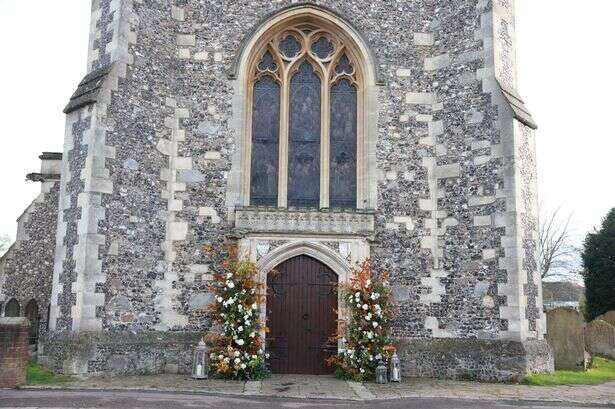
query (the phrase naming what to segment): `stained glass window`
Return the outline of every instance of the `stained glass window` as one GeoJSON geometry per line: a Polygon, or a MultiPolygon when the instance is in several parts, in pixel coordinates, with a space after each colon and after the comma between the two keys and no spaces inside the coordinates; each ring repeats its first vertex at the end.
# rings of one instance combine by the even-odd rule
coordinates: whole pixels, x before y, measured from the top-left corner
{"type": "Polygon", "coordinates": [[[325,59],[334,51],[334,47],[331,41],[327,38],[323,36],[318,39],[317,41],[312,44],[312,52],[321,59],[325,59]]]}
{"type": "Polygon", "coordinates": [[[263,71],[268,70],[274,72],[277,68],[277,64],[276,64],[272,55],[268,50],[264,55],[261,61],[258,66],[258,69],[263,71]]]}
{"type": "Polygon", "coordinates": [[[350,61],[346,55],[344,54],[340,59],[335,69],[335,70],[337,74],[352,74],[354,70],[350,61]]]}
{"type": "Polygon", "coordinates": [[[249,204],[257,206],[279,206],[306,208],[326,206],[333,208],[355,208],[362,199],[357,197],[358,161],[357,149],[360,138],[359,114],[361,106],[362,71],[346,39],[327,29],[303,21],[291,26],[280,27],[268,34],[257,51],[262,58],[253,64],[251,82],[252,96],[248,109],[252,119],[249,131],[252,144],[249,164],[251,171],[249,192],[242,191],[242,195],[250,195],[249,204]],[[321,180],[327,180],[329,198],[321,197],[321,180]],[[327,144],[328,157],[321,157],[322,143],[327,144]],[[284,182],[279,184],[281,174],[284,182]]]}
{"type": "Polygon", "coordinates": [[[331,120],[330,129],[330,206],[334,208],[352,208],[356,207],[357,176],[356,171],[357,135],[357,89],[346,78],[331,86],[331,101],[330,116],[331,120]]]}
{"type": "Polygon", "coordinates": [[[277,206],[278,196],[278,179],[280,107],[280,85],[268,74],[254,83],[253,92],[252,137],[251,172],[251,204],[255,206],[277,206]]]}
{"type": "Polygon", "coordinates": [[[320,151],[321,129],[321,81],[311,64],[304,62],[291,80],[290,91],[289,146],[288,173],[288,205],[298,207],[319,207],[320,197],[320,151]]]}
{"type": "Polygon", "coordinates": [[[292,58],[296,56],[301,50],[301,45],[294,36],[289,35],[280,42],[280,51],[288,58],[292,58]]]}

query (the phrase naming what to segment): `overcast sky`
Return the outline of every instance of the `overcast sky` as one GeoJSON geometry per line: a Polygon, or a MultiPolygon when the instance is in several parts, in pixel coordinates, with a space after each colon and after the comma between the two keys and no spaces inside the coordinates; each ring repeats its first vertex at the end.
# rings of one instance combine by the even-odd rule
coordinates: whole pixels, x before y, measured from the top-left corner
{"type": "MultiPolygon", "coordinates": [[[[598,224],[609,209],[615,206],[615,137],[613,127],[615,112],[615,59],[614,55],[615,25],[612,20],[615,10],[615,0],[586,0],[582,3],[568,0],[517,0],[519,91],[540,126],[538,140],[539,186],[542,206],[551,209],[562,206],[564,212],[574,212],[573,223],[579,238],[598,224]]],[[[90,0],[0,0],[0,136],[3,142],[0,152],[0,170],[3,192],[0,204],[0,234],[15,235],[16,219],[41,189],[38,184],[24,181],[26,173],[39,171],[38,155],[43,151],[62,151],[64,128],[64,116],[61,111],[85,72],[89,25],[90,0]]]]}

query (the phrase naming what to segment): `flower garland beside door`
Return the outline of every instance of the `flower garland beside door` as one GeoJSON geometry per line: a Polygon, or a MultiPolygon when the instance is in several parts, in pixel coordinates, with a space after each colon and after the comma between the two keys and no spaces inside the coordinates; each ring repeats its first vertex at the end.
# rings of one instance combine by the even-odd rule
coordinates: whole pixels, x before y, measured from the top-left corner
{"type": "Polygon", "coordinates": [[[258,380],[267,376],[266,363],[268,356],[265,352],[263,339],[261,335],[262,328],[260,320],[260,304],[263,300],[262,285],[258,283],[256,266],[252,262],[238,259],[237,251],[233,249],[226,260],[222,264],[221,272],[215,274],[211,289],[215,297],[215,301],[211,306],[213,320],[221,326],[221,333],[208,335],[208,343],[211,349],[210,358],[210,374],[226,379],[245,380],[258,380]]]}
{"type": "Polygon", "coordinates": [[[388,365],[396,347],[391,345],[390,326],[392,315],[392,304],[388,273],[376,274],[373,270],[370,260],[366,260],[353,273],[350,283],[342,287],[343,296],[349,312],[349,321],[348,326],[339,336],[345,346],[337,355],[331,357],[328,362],[335,367],[336,375],[341,378],[358,381],[373,380],[380,359],[388,365]]]}

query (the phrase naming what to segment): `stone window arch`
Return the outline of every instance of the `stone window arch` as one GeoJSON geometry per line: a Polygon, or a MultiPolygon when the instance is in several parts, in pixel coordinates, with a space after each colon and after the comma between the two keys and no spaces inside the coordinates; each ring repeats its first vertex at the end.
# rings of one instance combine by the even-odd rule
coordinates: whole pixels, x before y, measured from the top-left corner
{"type": "Polygon", "coordinates": [[[15,298],[11,298],[7,303],[5,307],[5,317],[19,317],[21,312],[21,308],[19,303],[15,298]]]}
{"type": "Polygon", "coordinates": [[[29,319],[30,324],[29,335],[29,339],[30,345],[36,345],[38,341],[40,317],[38,304],[35,299],[31,299],[26,305],[25,310],[25,317],[29,319]]]}
{"type": "Polygon", "coordinates": [[[370,120],[375,112],[376,84],[371,54],[359,35],[346,23],[327,11],[314,7],[298,7],[278,14],[262,25],[247,44],[239,60],[243,118],[241,127],[240,172],[241,178],[237,206],[313,208],[370,209],[376,208],[375,171],[375,121],[370,120]]]}

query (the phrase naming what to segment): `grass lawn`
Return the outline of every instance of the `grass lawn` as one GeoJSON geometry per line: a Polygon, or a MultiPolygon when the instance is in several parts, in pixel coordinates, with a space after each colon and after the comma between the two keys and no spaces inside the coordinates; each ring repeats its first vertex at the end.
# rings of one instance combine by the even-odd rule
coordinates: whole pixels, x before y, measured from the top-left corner
{"type": "Polygon", "coordinates": [[[52,385],[65,384],[71,381],[71,377],[62,375],[56,375],[50,371],[33,362],[29,362],[28,364],[26,376],[26,385],[52,385]]]}
{"type": "Polygon", "coordinates": [[[579,371],[556,371],[551,374],[546,373],[530,375],[524,379],[523,384],[537,386],[573,385],[591,385],[600,384],[611,381],[615,381],[615,361],[611,361],[603,358],[595,357],[593,360],[593,368],[585,372],[579,371]]]}

